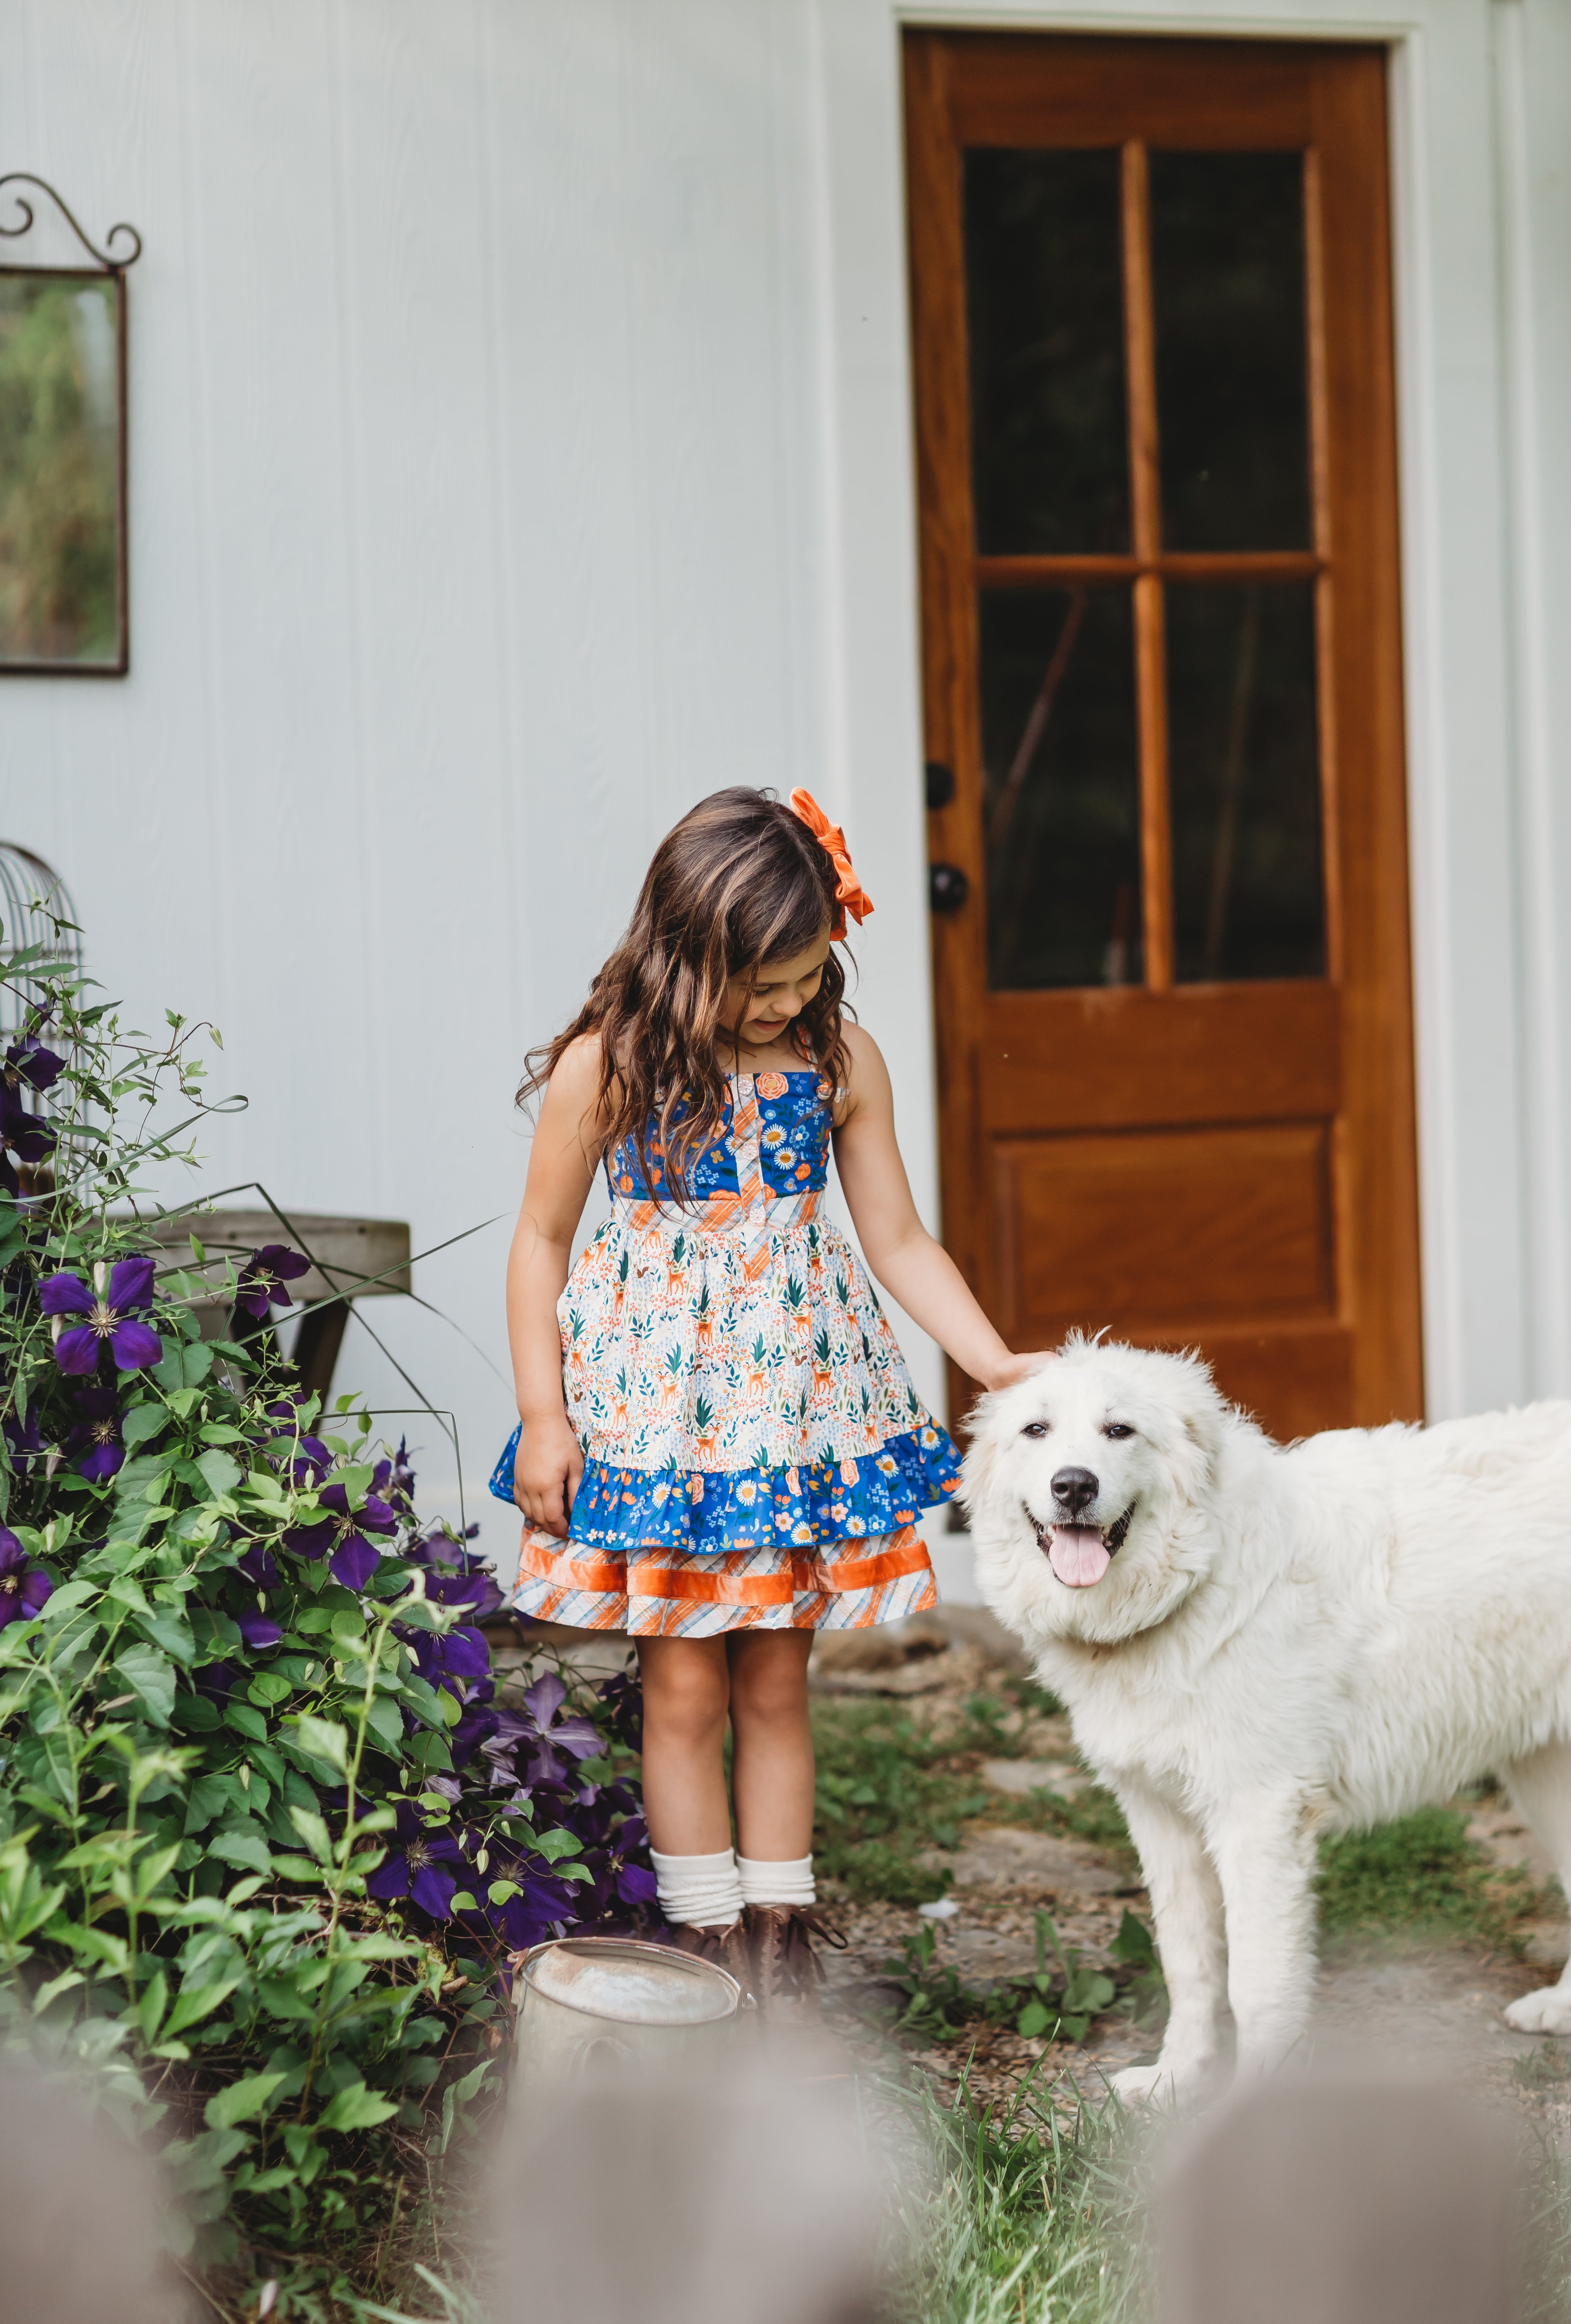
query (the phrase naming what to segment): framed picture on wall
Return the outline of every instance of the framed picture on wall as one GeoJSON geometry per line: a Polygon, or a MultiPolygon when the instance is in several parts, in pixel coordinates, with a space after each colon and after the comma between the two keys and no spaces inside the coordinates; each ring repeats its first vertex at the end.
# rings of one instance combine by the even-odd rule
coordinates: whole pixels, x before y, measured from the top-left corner
{"type": "MultiPolygon", "coordinates": [[[[48,195],[94,263],[78,266],[0,264],[0,674],[121,675],[128,669],[125,269],[140,253],[140,240],[131,226],[116,226],[104,252],[94,247],[54,190],[25,172],[0,178],[0,191],[30,184],[48,195]],[[113,255],[117,237],[130,237],[128,255],[113,255]]],[[[12,192],[22,223],[0,226],[0,236],[20,240],[34,224],[33,206],[21,191],[12,192]]]]}

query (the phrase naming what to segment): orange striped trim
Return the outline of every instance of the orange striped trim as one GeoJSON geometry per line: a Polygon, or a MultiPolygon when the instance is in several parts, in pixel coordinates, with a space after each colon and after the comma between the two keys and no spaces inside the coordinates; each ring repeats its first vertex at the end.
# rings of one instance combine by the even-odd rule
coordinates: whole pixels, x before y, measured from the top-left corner
{"type": "Polygon", "coordinates": [[[913,1527],[906,1527],[877,1553],[864,1556],[833,1554],[841,1545],[826,1545],[813,1554],[791,1551],[790,1562],[766,1574],[740,1572],[759,1552],[689,1553],[647,1544],[624,1560],[591,1550],[574,1554],[579,1546],[524,1539],[521,1548],[519,1579],[526,1573],[562,1589],[626,1597],[760,1606],[781,1604],[809,1590],[836,1595],[876,1587],[930,1566],[928,1549],[913,1527]]]}
{"type": "Polygon", "coordinates": [[[549,1547],[531,1540],[526,1533],[521,1548],[519,1580],[526,1573],[568,1590],[623,1594],[625,1571],[621,1561],[609,1559],[590,1549],[580,1557],[570,1554],[575,1545],[554,1545],[549,1547]]]}
{"type": "MultiPolygon", "coordinates": [[[[765,1576],[749,1577],[725,1572],[702,1572],[688,1566],[675,1568],[656,1563],[628,1563],[624,1593],[631,1598],[661,1599],[707,1604],[716,1603],[758,1606],[782,1605],[793,1600],[798,1585],[796,1565],[765,1576]]],[[[720,1556],[705,1563],[724,1564],[720,1556]]]]}
{"type": "Polygon", "coordinates": [[[912,1527],[906,1527],[894,1536],[889,1546],[873,1555],[865,1557],[831,1556],[827,1551],[840,1545],[827,1545],[808,1563],[816,1586],[834,1593],[876,1586],[931,1565],[926,1544],[912,1527]]]}

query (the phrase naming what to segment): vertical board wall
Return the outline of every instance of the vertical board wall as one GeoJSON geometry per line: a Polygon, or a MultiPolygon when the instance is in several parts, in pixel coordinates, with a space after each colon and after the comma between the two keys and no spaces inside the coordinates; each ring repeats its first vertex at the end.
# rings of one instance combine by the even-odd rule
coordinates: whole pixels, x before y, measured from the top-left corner
{"type": "MultiPolygon", "coordinates": [[[[419,1250],[515,1205],[527,1142],[509,1100],[524,1049],[568,1014],[620,925],[654,839],[695,797],[726,781],[808,782],[845,821],[879,911],[858,942],[864,1019],[891,1054],[919,1201],[936,1218],[898,83],[900,15],[891,0],[0,0],[0,163],[52,178],[93,230],[131,217],[147,247],[131,279],[133,673],[125,681],[0,679],[0,830],[56,862],[82,906],[92,970],[146,1022],[171,1003],[223,1026],[214,1085],[245,1091],[250,1111],[210,1129],[211,1184],[261,1177],[287,1203],[408,1218],[419,1250]]],[[[1558,642],[1571,624],[1571,26],[1562,0],[1419,0],[1393,16],[1357,0],[1209,6],[1107,0],[1073,9],[1079,28],[1365,33],[1392,42],[1429,1408],[1441,1413],[1571,1386],[1571,667],[1558,642]]],[[[392,1301],[368,1313],[424,1389],[458,1414],[471,1510],[511,1413],[500,1314],[505,1222],[418,1269],[417,1286],[469,1335],[392,1301]]],[[[1051,27],[1065,9],[956,0],[912,16],[1051,27]]],[[[406,1400],[394,1372],[353,1332],[339,1376],[387,1406],[406,1400]]],[[[451,1460],[424,1430],[428,1482],[451,1506],[451,1460]]],[[[941,1392],[931,1349],[912,1342],[923,1387],[941,1392]]]]}

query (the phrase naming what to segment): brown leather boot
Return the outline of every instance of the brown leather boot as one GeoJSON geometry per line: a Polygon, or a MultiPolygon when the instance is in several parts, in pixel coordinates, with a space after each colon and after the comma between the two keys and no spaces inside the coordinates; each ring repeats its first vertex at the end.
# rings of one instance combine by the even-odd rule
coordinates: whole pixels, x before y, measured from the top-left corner
{"type": "Polygon", "coordinates": [[[746,1907],[744,1921],[751,1968],[752,1988],[759,2012],[787,2023],[817,2024],[822,2015],[819,1990],[826,1972],[814,1949],[815,1938],[843,1950],[848,1941],[810,1908],[781,1904],[753,1904],[746,1907]]]}
{"type": "Polygon", "coordinates": [[[752,1998],[752,1976],[750,1952],[744,1920],[740,1919],[725,1926],[678,1923],[661,1941],[679,1950],[713,1963],[732,1976],[740,1987],[744,2006],[752,1998]]]}

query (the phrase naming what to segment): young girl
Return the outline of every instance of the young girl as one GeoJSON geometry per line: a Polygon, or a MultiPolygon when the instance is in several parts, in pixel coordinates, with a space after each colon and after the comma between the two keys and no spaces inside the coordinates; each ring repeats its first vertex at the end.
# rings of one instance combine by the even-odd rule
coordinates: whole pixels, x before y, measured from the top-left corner
{"type": "Polygon", "coordinates": [[[787,807],[764,791],[734,787],[700,802],[658,847],[628,929],[573,1023],[531,1060],[520,1101],[544,1088],[509,1266],[507,1309],[521,1423],[492,1483],[526,1516],[514,1607],[571,1625],[631,1632],[643,1676],[643,1794],[661,1906],[682,1946],[723,1962],[761,2002],[812,1989],[815,1889],[810,1849],[814,1784],[806,1672],[814,1631],[892,1621],[938,1602],[919,1514],[954,1491],[959,1454],[919,1400],[879,1304],[851,1248],[820,1211],[830,1144],[862,1247],[877,1278],[970,1376],[993,1388],[1014,1380],[1043,1359],[1010,1353],[915,1211],[895,1138],[890,1078],[874,1041],[843,1017],[845,918],[871,913],[837,830],[801,789],[787,807]],[[602,1158],[614,1209],[569,1275],[570,1244],[602,1158]],[[734,1747],[729,1802],[721,1747],[728,1721],[734,1747]]]}

